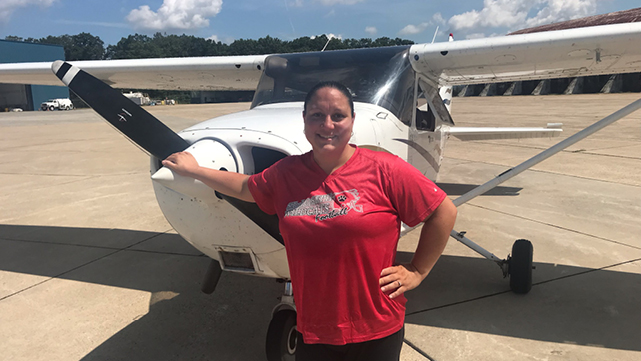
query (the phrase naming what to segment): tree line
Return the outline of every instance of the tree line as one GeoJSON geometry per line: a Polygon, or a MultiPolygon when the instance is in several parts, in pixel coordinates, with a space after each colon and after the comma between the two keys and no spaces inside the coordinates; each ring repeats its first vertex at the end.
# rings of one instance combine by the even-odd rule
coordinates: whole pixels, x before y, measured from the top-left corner
{"type": "MultiPolygon", "coordinates": [[[[69,61],[80,60],[137,59],[144,58],[184,57],[207,56],[252,55],[301,52],[329,50],[376,47],[413,44],[411,40],[383,37],[373,40],[369,38],[355,39],[342,39],[332,38],[331,41],[324,35],[313,38],[309,37],[302,37],[289,41],[282,40],[268,36],[257,40],[249,39],[239,39],[229,44],[188,35],[170,35],[157,33],[152,36],[137,34],[122,38],[117,44],[105,46],[104,42],[97,36],[85,32],[73,35],[49,36],[37,39],[33,38],[23,38],[15,36],[6,36],[5,40],[26,42],[40,44],[59,45],[64,48],[65,59],[69,61]]],[[[143,90],[155,99],[173,98],[180,103],[187,103],[191,101],[192,92],[157,90],[143,90]]],[[[77,107],[84,104],[72,94],[71,97],[77,107]]]]}
{"type": "Polygon", "coordinates": [[[304,52],[326,50],[332,50],[404,45],[412,45],[413,41],[404,39],[383,37],[373,40],[369,38],[353,39],[342,39],[332,38],[328,43],[328,39],[325,35],[314,37],[302,37],[289,41],[267,36],[257,40],[249,39],[239,39],[229,44],[190,35],[169,35],[161,33],[157,33],[151,36],[139,34],[130,35],[121,39],[117,44],[105,46],[104,42],[97,36],[85,32],[75,35],[48,36],[39,39],[33,38],[23,38],[15,36],[6,36],[4,40],[19,41],[41,44],[59,45],[64,47],[66,60],[89,60],[179,57],[210,56],[245,55],[304,52]]]}

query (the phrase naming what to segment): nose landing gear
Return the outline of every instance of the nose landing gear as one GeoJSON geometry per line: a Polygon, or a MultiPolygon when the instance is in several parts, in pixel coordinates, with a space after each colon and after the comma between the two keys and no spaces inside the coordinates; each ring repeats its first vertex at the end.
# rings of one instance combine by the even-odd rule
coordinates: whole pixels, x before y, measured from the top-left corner
{"type": "Polygon", "coordinates": [[[266,340],[266,353],[268,361],[295,361],[296,346],[299,341],[296,325],[296,312],[291,285],[291,281],[285,281],[285,291],[280,304],[275,307],[272,319],[269,325],[266,340]]]}
{"type": "Polygon", "coordinates": [[[268,361],[294,361],[295,357],[296,345],[298,341],[296,326],[296,312],[292,310],[281,310],[274,314],[268,329],[266,341],[266,352],[268,361]]]}

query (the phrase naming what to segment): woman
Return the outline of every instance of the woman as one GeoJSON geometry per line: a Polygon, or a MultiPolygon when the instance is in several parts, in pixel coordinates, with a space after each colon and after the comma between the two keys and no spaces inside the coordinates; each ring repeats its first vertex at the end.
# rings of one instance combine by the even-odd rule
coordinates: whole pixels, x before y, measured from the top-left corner
{"type": "Polygon", "coordinates": [[[224,194],[257,204],[266,213],[279,215],[281,233],[285,241],[297,312],[297,326],[300,333],[296,354],[296,360],[398,360],[403,340],[405,303],[403,293],[417,287],[431,270],[443,251],[456,217],[456,208],[441,190],[409,164],[394,155],[362,149],[349,144],[355,117],[353,101],[347,88],[337,82],[323,82],[311,89],[306,97],[303,113],[306,137],[312,147],[312,152],[283,159],[261,173],[251,176],[202,168],[188,152],[176,153],[164,160],[163,165],[182,175],[193,177],[224,194]],[[411,226],[424,222],[415,254],[411,263],[393,266],[402,221],[411,226]]]}

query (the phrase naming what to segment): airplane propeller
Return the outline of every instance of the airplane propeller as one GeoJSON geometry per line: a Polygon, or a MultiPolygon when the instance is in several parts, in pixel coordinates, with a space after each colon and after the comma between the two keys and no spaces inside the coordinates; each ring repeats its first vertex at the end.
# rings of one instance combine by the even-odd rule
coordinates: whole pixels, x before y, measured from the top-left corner
{"type": "MultiPolygon", "coordinates": [[[[190,144],[155,117],[123,95],[118,91],[90,74],[71,64],[63,61],[55,61],[52,65],[52,70],[58,78],[111,125],[141,149],[161,160],[174,153],[186,150],[190,144]]],[[[216,193],[280,243],[285,244],[278,228],[278,216],[265,214],[255,203],[246,202],[223,194],[216,193]]],[[[219,272],[220,267],[210,267],[202,290],[207,293],[211,293],[215,287],[219,274],[212,277],[211,272],[219,272]]]]}
{"type": "Polygon", "coordinates": [[[164,159],[173,153],[185,150],[190,145],[169,128],[142,108],[108,85],[77,67],[62,61],[55,61],[52,65],[52,69],[57,77],[110,124],[138,146],[148,153],[160,159],[164,159]]]}

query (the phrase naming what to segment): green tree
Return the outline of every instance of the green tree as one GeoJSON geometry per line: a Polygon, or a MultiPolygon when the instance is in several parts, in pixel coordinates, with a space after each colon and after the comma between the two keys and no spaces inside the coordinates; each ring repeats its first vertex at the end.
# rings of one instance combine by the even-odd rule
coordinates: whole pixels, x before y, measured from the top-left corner
{"type": "MultiPolygon", "coordinates": [[[[65,60],[96,60],[103,59],[105,51],[104,43],[99,37],[86,33],[79,33],[81,34],[74,35],[48,36],[44,38],[37,39],[33,38],[27,38],[22,41],[27,42],[41,44],[59,45],[64,47],[65,55],[65,60]]],[[[16,37],[12,40],[20,41],[23,38],[16,37]]]]}
{"type": "Polygon", "coordinates": [[[66,58],[68,60],[99,60],[104,58],[105,51],[104,42],[98,37],[85,32],[71,36],[71,43],[68,50],[65,46],[66,58]]]}
{"type": "Polygon", "coordinates": [[[110,59],[125,59],[148,58],[158,58],[163,56],[160,48],[154,43],[152,38],[146,35],[134,34],[122,39],[115,45],[111,45],[107,47],[105,58],[110,59]]]}
{"type": "Polygon", "coordinates": [[[16,41],[20,42],[23,41],[23,38],[21,37],[9,35],[10,36],[6,36],[4,40],[11,41],[16,41]]]}

